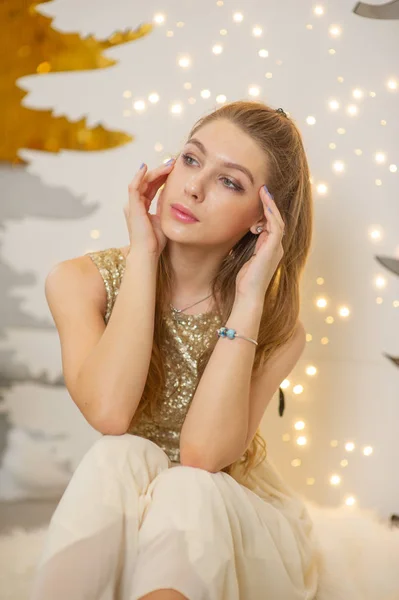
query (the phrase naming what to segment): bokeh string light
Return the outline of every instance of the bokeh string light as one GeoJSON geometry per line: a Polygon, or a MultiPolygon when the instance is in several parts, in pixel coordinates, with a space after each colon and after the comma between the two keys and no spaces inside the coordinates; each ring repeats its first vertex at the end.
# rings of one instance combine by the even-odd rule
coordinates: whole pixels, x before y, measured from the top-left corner
{"type": "MultiPolygon", "coordinates": [[[[311,439],[305,419],[297,419],[293,425],[293,430],[302,434],[296,436],[288,432],[283,434],[282,441],[293,443],[295,450],[308,446],[311,439]]],[[[346,118],[361,118],[362,113],[361,106],[352,101],[345,106],[338,98],[329,98],[326,102],[326,111],[345,114],[346,118]]],[[[226,25],[219,33],[224,36],[234,35],[234,26],[244,27],[246,22],[244,11],[237,11],[226,16],[227,20],[226,25]]],[[[186,100],[190,105],[201,99],[212,102],[215,95],[216,105],[227,102],[227,96],[218,89],[216,94],[207,88],[199,90],[199,97],[191,96],[186,100]]],[[[349,166],[343,157],[337,157],[331,164],[332,173],[337,177],[345,177],[349,166]]],[[[384,239],[384,228],[378,223],[370,226],[367,235],[371,243],[377,244],[384,239]]],[[[282,382],[280,388],[285,390],[292,387],[293,396],[298,397],[306,392],[307,384],[297,383],[293,384],[287,379],[282,382]]],[[[352,99],[359,103],[369,98],[376,98],[376,94],[372,89],[368,92],[357,87],[351,91],[352,99]]],[[[344,449],[345,453],[352,453],[356,451],[356,444],[350,440],[340,443],[336,440],[331,440],[329,444],[331,448],[344,449]]],[[[325,35],[336,42],[344,35],[343,27],[336,24],[330,24],[325,35]]],[[[328,195],[330,187],[327,181],[315,182],[312,177],[311,181],[317,196],[323,197],[328,195]]],[[[248,82],[247,94],[249,98],[262,98],[262,87],[259,82],[248,82]]],[[[177,67],[188,71],[194,64],[192,57],[185,54],[177,58],[177,67]]],[[[349,306],[336,306],[336,317],[347,321],[351,316],[352,312],[349,306]]],[[[329,301],[326,295],[315,298],[315,307],[320,311],[329,310],[329,301]]],[[[256,38],[262,39],[264,28],[257,22],[248,29],[249,34],[256,38]]],[[[374,154],[374,163],[383,168],[387,161],[386,153],[379,149],[374,154]]],[[[343,477],[338,473],[331,473],[328,477],[329,484],[334,487],[343,485],[343,477]]],[[[216,60],[225,50],[222,43],[215,43],[210,49],[216,60]]],[[[173,116],[184,112],[184,102],[171,104],[170,111],[173,116]]],[[[325,7],[321,4],[314,7],[313,14],[315,19],[324,17],[326,12],[325,7]]],[[[374,280],[375,288],[381,290],[386,286],[386,279],[379,273],[374,280]]],[[[386,92],[395,92],[398,88],[398,82],[393,78],[386,82],[386,92]]],[[[352,493],[344,497],[344,504],[349,507],[357,504],[357,499],[352,493]]],[[[305,370],[305,374],[310,377],[318,376],[318,368],[314,365],[308,365],[305,370]]],[[[154,16],[154,22],[160,25],[165,25],[168,15],[160,13],[154,16]]],[[[304,125],[317,127],[317,118],[313,115],[307,115],[304,125]]],[[[260,48],[257,52],[258,57],[262,59],[270,58],[270,49],[260,48]]],[[[298,468],[302,467],[302,460],[298,457],[291,460],[291,467],[298,468]]],[[[363,457],[369,457],[373,452],[372,446],[364,446],[363,457]]],[[[330,314],[323,321],[328,325],[333,325],[337,319],[330,314]]],[[[306,476],[305,480],[307,485],[312,486],[316,483],[316,477],[306,476]]],[[[339,466],[343,469],[347,468],[349,461],[341,456],[339,466]]],[[[138,110],[136,102],[139,102],[139,110],[145,110],[143,100],[133,101],[133,106],[138,110]]],[[[388,173],[397,173],[397,164],[389,164],[388,173]]],[[[158,141],[155,146],[156,152],[164,152],[164,146],[158,141]]],[[[188,81],[184,83],[184,89],[192,92],[193,84],[188,81]]],[[[346,128],[341,126],[337,130],[337,134],[343,137],[346,133],[346,128]]],[[[319,286],[325,285],[325,278],[319,276],[315,283],[319,286]]],[[[329,342],[329,338],[325,336],[320,339],[320,344],[326,346],[329,342]]],[[[375,186],[381,186],[383,182],[382,176],[375,179],[375,186]]],[[[357,148],[353,150],[356,156],[362,156],[364,150],[357,148]]],[[[337,48],[329,48],[328,53],[333,57],[337,52],[337,48]]],[[[306,23],[306,30],[312,31],[315,23],[306,23]]],[[[338,146],[332,141],[328,148],[334,152],[338,146]]],[[[270,70],[265,73],[265,79],[272,79],[273,74],[270,70]]],[[[313,342],[313,336],[308,333],[306,339],[308,343],[313,342]]],[[[173,29],[168,29],[166,35],[173,38],[173,29]]],[[[226,4],[220,0],[215,4],[222,8],[226,4]]],[[[344,83],[344,78],[340,75],[337,79],[338,83],[344,83]]],[[[150,96],[159,98],[155,91],[151,91],[150,96]]],[[[383,299],[378,295],[376,303],[382,303],[383,299]]],[[[123,97],[130,98],[129,92],[125,91],[123,97]]],[[[394,301],[393,307],[399,307],[399,301],[394,301]]],[[[386,121],[381,119],[380,125],[385,127],[386,121]]],[[[276,65],[282,65],[282,60],[276,60],[276,65]]],[[[165,161],[169,159],[169,155],[164,157],[165,161]]]]}

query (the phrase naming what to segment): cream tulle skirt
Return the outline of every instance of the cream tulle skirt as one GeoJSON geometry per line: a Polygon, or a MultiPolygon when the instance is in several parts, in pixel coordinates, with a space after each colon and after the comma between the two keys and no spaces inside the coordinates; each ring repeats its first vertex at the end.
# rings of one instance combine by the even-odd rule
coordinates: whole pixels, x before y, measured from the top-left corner
{"type": "Polygon", "coordinates": [[[291,492],[268,459],[252,471],[250,480],[244,485],[224,472],[213,473],[197,468],[172,463],[162,449],[149,440],[129,434],[118,436],[103,435],[86,453],[74,473],[52,517],[39,564],[35,576],[30,600],[137,600],[146,594],[159,589],[174,589],[192,600],[310,600],[316,597],[318,574],[318,553],[311,520],[303,502],[291,492]]]}

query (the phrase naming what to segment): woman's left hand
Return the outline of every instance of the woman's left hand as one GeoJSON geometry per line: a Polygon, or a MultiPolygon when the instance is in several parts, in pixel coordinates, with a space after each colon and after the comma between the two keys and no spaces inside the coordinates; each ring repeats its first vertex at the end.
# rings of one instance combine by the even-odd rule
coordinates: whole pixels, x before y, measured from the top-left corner
{"type": "Polygon", "coordinates": [[[253,256],[245,263],[238,273],[236,279],[236,294],[259,298],[263,301],[264,296],[276,270],[284,254],[282,243],[285,225],[274,201],[262,185],[260,193],[266,219],[268,231],[261,232],[258,236],[253,256]]]}

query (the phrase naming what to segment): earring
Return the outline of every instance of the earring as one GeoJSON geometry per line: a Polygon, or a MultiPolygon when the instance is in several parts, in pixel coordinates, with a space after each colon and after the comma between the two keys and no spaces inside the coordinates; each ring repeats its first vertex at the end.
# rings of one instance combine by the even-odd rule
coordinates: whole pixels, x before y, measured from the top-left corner
{"type": "Polygon", "coordinates": [[[263,231],[263,228],[260,226],[259,225],[256,229],[257,233],[259,233],[263,231]]]}

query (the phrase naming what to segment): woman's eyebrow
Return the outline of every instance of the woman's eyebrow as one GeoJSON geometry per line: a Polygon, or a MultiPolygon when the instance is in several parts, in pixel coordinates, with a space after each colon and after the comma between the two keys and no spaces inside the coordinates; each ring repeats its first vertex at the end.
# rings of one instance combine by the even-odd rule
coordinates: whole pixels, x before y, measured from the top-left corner
{"type": "MultiPolygon", "coordinates": [[[[239,164],[230,162],[223,162],[224,166],[242,171],[250,180],[254,186],[254,178],[250,170],[243,166],[239,164]]],[[[207,152],[202,142],[196,138],[192,137],[186,143],[186,144],[190,143],[196,145],[206,157],[207,152]]]]}

